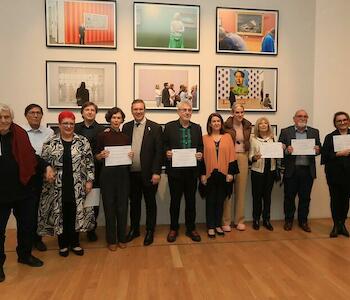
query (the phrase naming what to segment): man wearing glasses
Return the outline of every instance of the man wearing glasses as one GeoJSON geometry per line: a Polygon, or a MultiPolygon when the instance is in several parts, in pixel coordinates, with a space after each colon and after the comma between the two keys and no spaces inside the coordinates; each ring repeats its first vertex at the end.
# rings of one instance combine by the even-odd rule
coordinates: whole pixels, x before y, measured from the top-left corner
{"type": "MultiPolygon", "coordinates": [[[[29,104],[25,109],[24,114],[26,118],[28,123],[22,127],[27,131],[31,144],[35,151],[37,155],[41,156],[42,149],[43,145],[54,133],[52,129],[48,127],[41,125],[41,121],[43,116],[43,111],[41,106],[37,104],[29,104]]],[[[33,246],[40,251],[46,251],[47,249],[46,245],[43,242],[41,236],[37,235],[36,231],[37,227],[35,227],[33,242],[33,246]]],[[[42,177],[39,175],[35,177],[36,187],[35,193],[36,199],[36,212],[38,211],[38,207],[42,188],[42,177]]],[[[37,224],[37,216],[35,219],[37,224]]]]}
{"type": "Polygon", "coordinates": [[[312,232],[308,224],[308,218],[310,198],[313,182],[316,176],[315,156],[320,154],[321,145],[319,135],[319,130],[311,127],[307,125],[308,115],[306,111],[300,108],[293,117],[294,125],[288,127],[281,130],[279,141],[283,143],[284,151],[284,165],[285,169],[284,174],[284,205],[285,221],[284,228],[286,231],[290,231],[293,225],[294,215],[296,209],[295,202],[296,195],[298,195],[299,200],[298,209],[298,221],[300,228],[306,232],[312,232]],[[314,149],[315,155],[301,155],[295,155],[295,150],[292,146],[292,140],[298,140],[301,139],[315,139],[315,144],[314,149]]]}
{"type": "Polygon", "coordinates": [[[202,159],[203,147],[201,126],[190,121],[192,114],[192,104],[187,99],[178,103],[177,112],[180,119],[166,123],[163,138],[163,143],[166,156],[166,171],[168,178],[171,199],[170,206],[170,216],[171,218],[170,231],[167,237],[167,242],[175,242],[178,234],[179,224],[179,215],[182,196],[184,195],[186,207],[185,208],[185,213],[186,235],[194,241],[198,243],[202,239],[195,229],[196,207],[196,198],[197,180],[199,171],[197,166],[183,167],[174,167],[172,163],[174,153],[173,150],[178,149],[195,149],[195,158],[198,163],[202,159]]]}

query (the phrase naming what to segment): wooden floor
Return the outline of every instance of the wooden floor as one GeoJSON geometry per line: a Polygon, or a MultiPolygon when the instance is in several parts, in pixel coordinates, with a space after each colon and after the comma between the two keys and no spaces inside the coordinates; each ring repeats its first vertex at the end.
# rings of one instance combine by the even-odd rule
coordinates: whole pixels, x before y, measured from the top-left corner
{"type": "Polygon", "coordinates": [[[7,257],[5,264],[6,281],[0,284],[0,299],[177,299],[346,299],[350,299],[350,240],[346,238],[329,239],[328,235],[331,228],[331,219],[317,219],[310,222],[312,233],[305,233],[295,226],[291,232],[284,232],[281,221],[273,222],[276,231],[270,232],[263,228],[256,232],[249,227],[245,232],[233,231],[223,237],[218,237],[214,240],[207,239],[204,225],[197,226],[204,240],[200,243],[193,243],[183,234],[183,228],[176,243],[170,245],[165,240],[169,226],[158,226],[154,245],[147,247],[142,246],[143,236],[130,243],[126,249],[111,252],[106,249],[103,236],[103,228],[99,228],[100,240],[94,243],[88,243],[84,234],[81,239],[86,252],[82,258],[71,254],[66,259],[58,256],[55,238],[45,238],[50,251],[40,253],[34,250],[34,254],[44,260],[45,264],[43,268],[32,268],[16,263],[15,242],[15,230],[8,230],[6,247],[7,257]]]}

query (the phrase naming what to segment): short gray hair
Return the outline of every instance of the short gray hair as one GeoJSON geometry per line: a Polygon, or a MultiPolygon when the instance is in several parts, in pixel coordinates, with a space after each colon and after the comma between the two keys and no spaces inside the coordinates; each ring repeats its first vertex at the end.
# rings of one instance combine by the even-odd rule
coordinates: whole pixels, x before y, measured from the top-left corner
{"type": "Polygon", "coordinates": [[[188,100],[183,100],[177,103],[177,108],[178,110],[182,109],[184,105],[187,105],[191,107],[192,109],[192,102],[188,100]]]}
{"type": "Polygon", "coordinates": [[[0,103],[0,113],[4,111],[9,112],[10,112],[11,117],[13,120],[14,116],[14,113],[12,109],[7,105],[2,103],[0,103]]]}

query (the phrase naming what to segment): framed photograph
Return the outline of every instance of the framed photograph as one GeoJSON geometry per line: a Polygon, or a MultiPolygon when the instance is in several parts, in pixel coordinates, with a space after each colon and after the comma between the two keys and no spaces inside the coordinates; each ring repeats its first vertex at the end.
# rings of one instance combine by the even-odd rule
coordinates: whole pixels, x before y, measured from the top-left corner
{"type": "Polygon", "coordinates": [[[46,0],[45,5],[46,35],[46,45],[49,47],[72,47],[95,48],[116,48],[116,1],[82,0],[46,0]]]}
{"type": "Polygon", "coordinates": [[[231,8],[217,7],[217,14],[216,47],[217,54],[218,53],[258,54],[269,55],[277,55],[278,51],[278,10],[272,10],[245,9],[237,8],[231,8]]]}
{"type": "Polygon", "coordinates": [[[163,4],[159,3],[152,3],[134,2],[134,50],[153,50],[190,51],[199,51],[200,5],[195,5],[163,4]]]}
{"type": "Polygon", "coordinates": [[[277,111],[277,86],[278,72],[277,68],[266,68],[226,66],[216,66],[216,109],[219,111],[230,111],[233,104],[238,103],[242,104],[246,111],[252,111],[257,112],[261,111],[266,112],[273,112],[277,111]]]}
{"type": "Polygon", "coordinates": [[[46,61],[46,80],[47,102],[47,108],[64,109],[71,108],[69,109],[80,108],[86,102],[90,101],[95,103],[101,109],[107,109],[116,105],[116,62],[87,62],[53,61],[46,61]]]}
{"type": "Polygon", "coordinates": [[[147,109],[162,110],[176,110],[177,103],[184,100],[189,100],[192,104],[194,110],[199,110],[200,98],[200,65],[187,65],[153,64],[144,64],[134,63],[134,99],[144,99],[147,109]]]}

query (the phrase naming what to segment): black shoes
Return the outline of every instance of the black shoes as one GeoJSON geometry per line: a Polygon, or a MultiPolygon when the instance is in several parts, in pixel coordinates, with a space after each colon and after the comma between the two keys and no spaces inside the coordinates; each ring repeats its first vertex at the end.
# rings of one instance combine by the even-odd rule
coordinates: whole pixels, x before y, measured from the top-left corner
{"type": "Polygon", "coordinates": [[[3,282],[5,279],[5,274],[3,270],[3,266],[1,266],[0,269],[0,282],[3,282]]]}
{"type": "Polygon", "coordinates": [[[190,239],[191,238],[192,241],[196,242],[200,242],[201,240],[201,238],[199,234],[194,230],[192,231],[186,231],[186,237],[187,235],[190,239]]]}
{"type": "Polygon", "coordinates": [[[299,226],[302,230],[309,233],[311,232],[311,228],[309,226],[307,222],[303,223],[300,223],[299,226]]]}
{"type": "Polygon", "coordinates": [[[43,240],[38,240],[34,242],[34,246],[37,250],[42,252],[47,251],[47,246],[41,241],[43,240]]]}
{"type": "Polygon", "coordinates": [[[144,240],[144,246],[147,246],[152,244],[154,240],[154,232],[150,230],[147,230],[146,233],[144,240]]]}
{"type": "Polygon", "coordinates": [[[19,263],[25,264],[32,267],[39,267],[43,266],[44,263],[39,259],[33,256],[34,255],[29,255],[28,257],[24,258],[19,257],[18,260],[19,263]]]}
{"type": "Polygon", "coordinates": [[[291,221],[285,221],[284,228],[285,231],[291,231],[293,226],[293,222],[291,221]]]}
{"type": "Polygon", "coordinates": [[[130,230],[126,238],[126,242],[130,242],[131,241],[135,238],[139,237],[140,236],[140,232],[139,230],[131,229],[130,230]]]}
{"type": "Polygon", "coordinates": [[[207,234],[210,239],[214,239],[216,237],[216,233],[215,229],[208,229],[207,234]]]}
{"type": "Polygon", "coordinates": [[[253,220],[252,226],[254,230],[259,230],[260,226],[259,221],[257,220],[253,220]]]}
{"type": "Polygon", "coordinates": [[[176,230],[170,230],[167,236],[167,241],[170,243],[172,243],[176,241],[177,235],[178,234],[176,230]]]}
{"type": "Polygon", "coordinates": [[[78,246],[76,247],[72,247],[71,250],[75,255],[79,256],[83,256],[84,254],[84,249],[78,246]]]}
{"type": "Polygon", "coordinates": [[[340,223],[338,227],[338,234],[340,234],[346,237],[349,237],[350,235],[344,223],[340,223]]]}
{"type": "Polygon", "coordinates": [[[64,248],[59,250],[59,255],[62,257],[67,257],[69,254],[69,249],[68,248],[64,248]]]}
{"type": "Polygon", "coordinates": [[[87,233],[87,237],[88,241],[93,242],[97,241],[98,239],[98,238],[95,231],[94,230],[92,231],[88,231],[87,233]]]}
{"type": "Polygon", "coordinates": [[[272,231],[275,229],[273,227],[269,220],[264,220],[263,223],[263,225],[267,230],[272,231]]]}
{"type": "Polygon", "coordinates": [[[329,238],[334,238],[338,237],[338,227],[335,225],[334,224],[332,231],[331,231],[329,236],[331,237],[329,238]]]}

